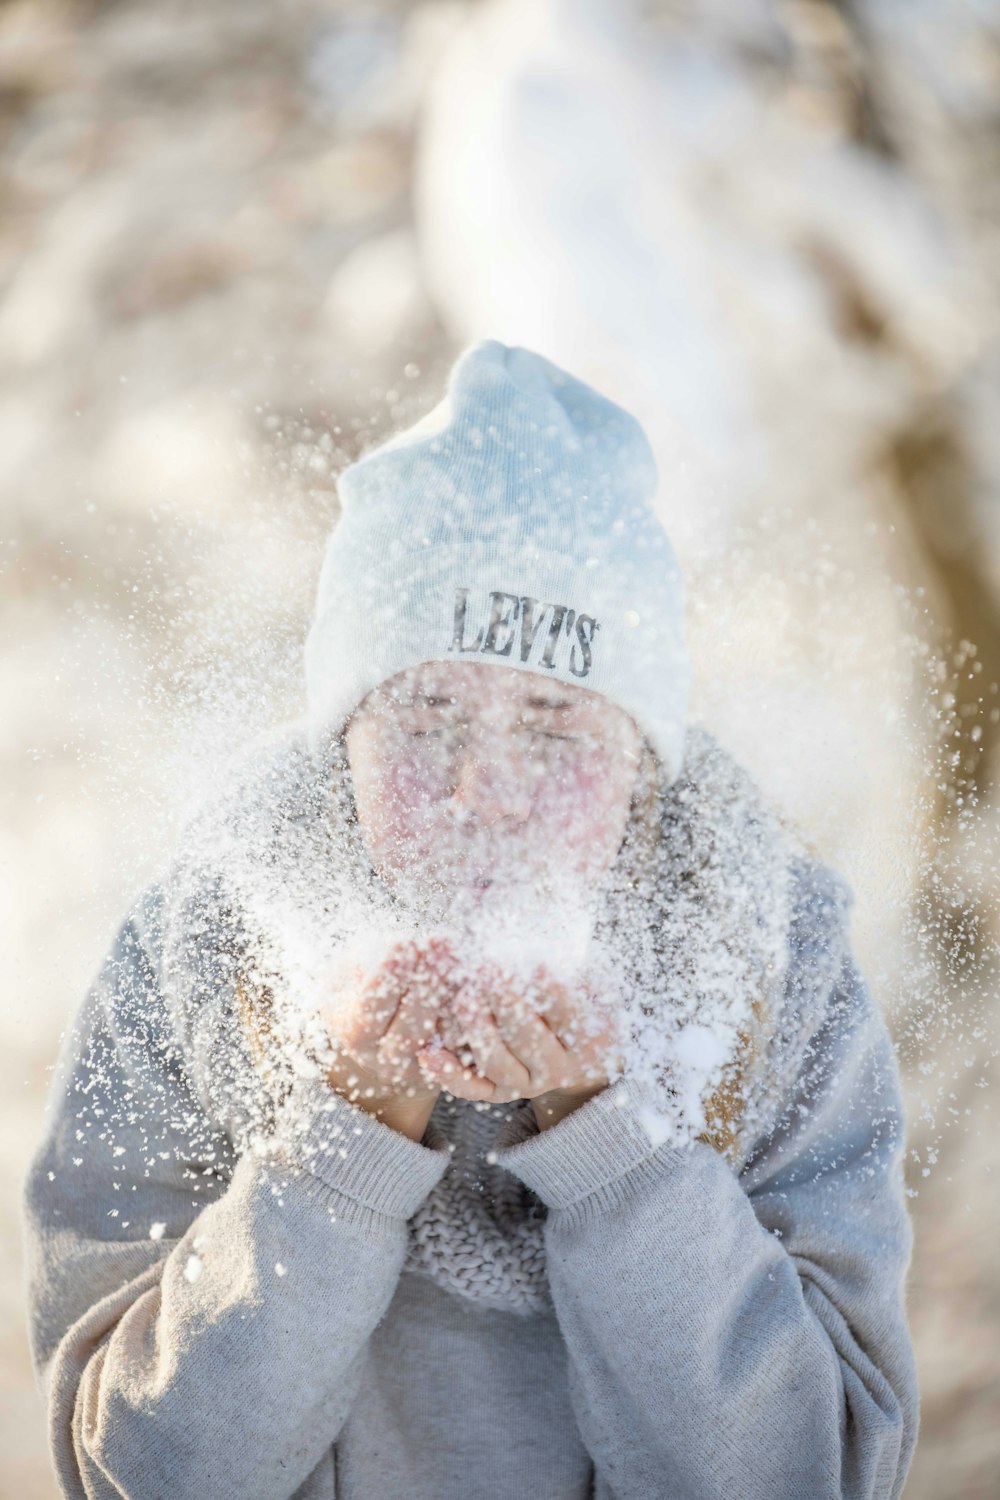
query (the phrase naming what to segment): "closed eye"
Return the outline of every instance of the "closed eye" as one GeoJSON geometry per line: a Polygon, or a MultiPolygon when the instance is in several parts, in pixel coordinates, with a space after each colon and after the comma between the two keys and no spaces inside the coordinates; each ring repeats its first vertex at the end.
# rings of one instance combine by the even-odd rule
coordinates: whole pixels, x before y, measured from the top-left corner
{"type": "Polygon", "coordinates": [[[529,729],[530,733],[538,734],[543,737],[555,740],[563,740],[569,742],[573,742],[577,740],[577,736],[553,733],[553,732],[535,729],[529,729]]]}

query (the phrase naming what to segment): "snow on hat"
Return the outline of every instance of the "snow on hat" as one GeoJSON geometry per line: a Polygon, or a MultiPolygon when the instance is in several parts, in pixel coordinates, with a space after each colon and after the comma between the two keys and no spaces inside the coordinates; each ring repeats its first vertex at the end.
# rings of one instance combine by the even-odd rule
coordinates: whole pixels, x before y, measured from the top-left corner
{"type": "Polygon", "coordinates": [[[525,348],[484,340],[466,349],[451,369],[445,398],[419,422],[368,452],[342,472],[337,485],[343,511],[327,547],[305,650],[309,745],[316,752],[373,687],[405,668],[429,661],[490,662],[597,691],[624,709],[644,732],[672,781],[680,770],[691,673],[683,641],[683,584],[673,548],[652,506],[659,475],[641,424],[625,410],[541,356],[525,348]]]}

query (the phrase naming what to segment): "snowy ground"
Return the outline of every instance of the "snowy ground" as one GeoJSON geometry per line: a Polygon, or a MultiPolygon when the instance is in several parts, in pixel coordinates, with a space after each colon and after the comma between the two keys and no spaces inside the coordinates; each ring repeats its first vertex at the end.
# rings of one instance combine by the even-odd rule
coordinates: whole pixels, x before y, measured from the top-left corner
{"type": "Polygon", "coordinates": [[[857,947],[901,1043],[913,1124],[909,1170],[918,1240],[910,1299],[924,1394],[924,1429],[906,1500],[994,1495],[1000,1473],[1000,1281],[994,1269],[1000,1206],[992,1164],[1000,750],[1000,444],[997,437],[1000,40],[986,6],[898,4],[611,5],[589,0],[348,4],[22,3],[0,11],[0,546],[6,650],[0,675],[4,803],[0,896],[13,980],[1,1019],[0,1490],[27,1499],[54,1495],[24,1337],[17,1203],[59,1036],[101,958],[117,917],[166,849],[184,803],[249,731],[300,710],[300,652],[338,468],[371,440],[429,407],[460,344],[485,333],[538,348],[641,411],[662,464],[664,513],[688,575],[689,629],[700,681],[697,708],[855,886],[857,947]],[[948,652],[939,672],[922,644],[937,631],[948,652]]]}

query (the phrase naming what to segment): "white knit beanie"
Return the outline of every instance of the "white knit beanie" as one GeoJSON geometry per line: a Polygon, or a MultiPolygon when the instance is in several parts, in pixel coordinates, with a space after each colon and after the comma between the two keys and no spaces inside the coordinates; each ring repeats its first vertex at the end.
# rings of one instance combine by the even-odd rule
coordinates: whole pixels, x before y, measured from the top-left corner
{"type": "Polygon", "coordinates": [[[683,641],[683,585],[673,548],[653,509],[658,473],[645,431],[631,414],[529,349],[483,340],[464,351],[451,370],[446,397],[417,424],[367,453],[343,471],[337,484],[343,512],[329,542],[319,581],[315,614],[305,647],[310,747],[318,753],[371,689],[406,667],[432,661],[491,662],[597,691],[627,711],[647,737],[671,781],[680,772],[691,673],[683,641]]]}

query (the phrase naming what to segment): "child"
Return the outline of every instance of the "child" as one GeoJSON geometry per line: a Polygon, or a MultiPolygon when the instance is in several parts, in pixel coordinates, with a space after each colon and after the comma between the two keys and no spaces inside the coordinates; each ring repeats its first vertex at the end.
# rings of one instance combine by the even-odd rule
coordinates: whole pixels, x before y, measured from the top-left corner
{"type": "Polygon", "coordinates": [[[652,507],[657,471],[642,430],[627,413],[536,354],[487,340],[464,352],[435,411],[346,470],[306,651],[308,722],[254,748],[224,795],[192,822],[173,860],[130,912],[66,1042],[25,1196],[32,1347],[63,1495],[122,1498],[539,1500],[889,1499],[900,1495],[915,1441],[918,1399],[903,1300],[911,1241],[902,1185],[903,1120],[893,1048],[849,949],[849,890],[766,805],[749,778],[706,731],[686,724],[689,679],[676,560],[652,507]]]}

